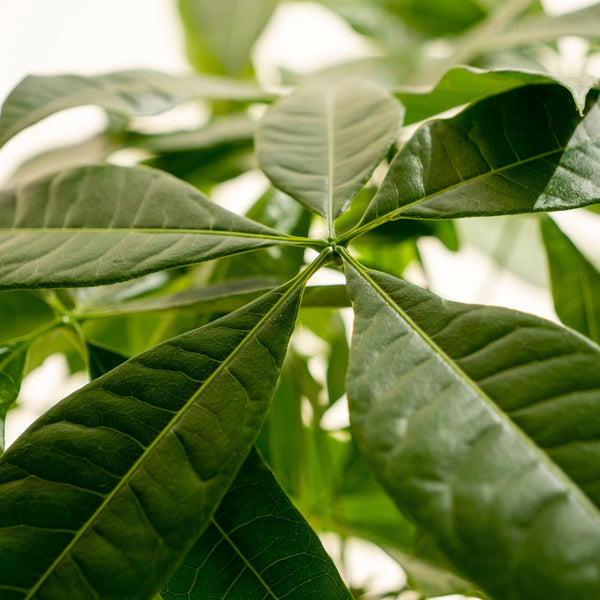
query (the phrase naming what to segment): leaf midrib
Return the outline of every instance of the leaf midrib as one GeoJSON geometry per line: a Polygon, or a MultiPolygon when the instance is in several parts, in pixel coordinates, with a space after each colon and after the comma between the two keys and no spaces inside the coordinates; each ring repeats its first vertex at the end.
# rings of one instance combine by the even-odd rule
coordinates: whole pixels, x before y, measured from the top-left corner
{"type": "Polygon", "coordinates": [[[344,248],[340,250],[347,262],[356,269],[365,280],[383,299],[420,337],[430,348],[456,375],[464,384],[471,388],[484,404],[488,406],[502,424],[507,425],[512,432],[525,444],[548,470],[550,475],[554,476],[575,499],[592,520],[600,524],[600,514],[597,508],[592,502],[566,473],[552,461],[540,447],[536,444],[512,421],[508,415],[501,411],[497,404],[451,359],[449,355],[434,342],[392,299],[369,275],[365,267],[356,261],[344,248]]]}
{"type": "Polygon", "coordinates": [[[120,480],[86,522],[79,530],[30,590],[24,600],[31,600],[55,569],[70,553],[84,534],[88,532],[110,503],[120,491],[130,480],[158,444],[170,433],[177,422],[185,416],[188,410],[196,401],[205,388],[228,366],[236,355],[252,340],[254,335],[264,324],[304,282],[317,270],[328,257],[328,252],[323,252],[317,259],[302,272],[289,282],[290,286],[271,308],[247,334],[243,340],[211,374],[191,397],[152,441],[120,480]]]}
{"type": "Polygon", "coordinates": [[[212,522],[224,538],[235,552],[241,559],[246,567],[254,574],[268,593],[274,600],[278,600],[277,596],[274,593],[264,579],[229,536],[219,524],[215,518],[213,518],[212,522]]]}
{"type": "MultiPolygon", "coordinates": [[[[363,224],[358,224],[354,229],[349,231],[340,237],[336,242],[341,243],[350,240],[384,223],[397,217],[404,211],[416,205],[427,201],[431,199],[460,187],[516,167],[557,154],[561,154],[568,150],[574,150],[600,142],[600,136],[596,137],[590,137],[580,144],[568,145],[564,145],[547,152],[539,154],[529,158],[517,161],[501,167],[487,171],[474,177],[462,180],[452,185],[436,191],[430,194],[404,205],[384,214],[377,218],[363,224]]],[[[371,201],[366,210],[365,215],[369,210],[370,206],[376,202],[379,192],[378,192],[371,201]]],[[[397,186],[392,183],[398,199],[397,186]]],[[[405,218],[420,218],[411,216],[405,218]]],[[[556,167],[560,166],[559,162],[556,167]]]]}

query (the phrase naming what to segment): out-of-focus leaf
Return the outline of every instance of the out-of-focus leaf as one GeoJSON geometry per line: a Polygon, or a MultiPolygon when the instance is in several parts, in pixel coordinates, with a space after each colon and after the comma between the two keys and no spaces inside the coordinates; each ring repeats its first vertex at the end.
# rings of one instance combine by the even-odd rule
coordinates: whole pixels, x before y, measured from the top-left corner
{"type": "MultiPolygon", "coordinates": [[[[235,279],[251,275],[258,276],[268,275],[283,278],[293,277],[299,270],[304,262],[305,248],[283,247],[279,248],[271,247],[247,257],[241,255],[220,261],[213,272],[212,281],[235,279]]],[[[270,186],[266,191],[250,208],[246,214],[248,218],[282,232],[296,236],[308,236],[312,215],[288,195],[270,186]]]]}
{"type": "Polygon", "coordinates": [[[0,344],[4,344],[12,340],[29,336],[50,323],[56,318],[54,311],[43,299],[38,293],[24,290],[16,290],[0,292],[0,314],[4,315],[0,329],[0,344]]]}
{"type": "Polygon", "coordinates": [[[122,147],[121,143],[106,132],[104,132],[80,143],[59,147],[39,154],[22,163],[9,179],[8,184],[13,185],[22,184],[33,179],[59,171],[79,166],[102,163],[106,160],[109,155],[122,147]]]}
{"type": "Polygon", "coordinates": [[[333,563],[325,551],[318,537],[294,506],[281,488],[270,470],[256,451],[252,450],[220,504],[210,525],[186,556],[178,570],[171,577],[162,593],[163,600],[175,600],[183,595],[192,600],[202,600],[209,597],[222,599],[238,597],[247,600],[277,599],[302,600],[340,599],[351,600],[352,596],[342,581],[333,563]]]}
{"type": "Polygon", "coordinates": [[[557,314],[564,324],[582,333],[596,342],[600,344],[600,272],[578,249],[572,242],[549,217],[542,217],[541,224],[541,229],[545,247],[547,252],[554,306],[557,314]]]}
{"type": "Polygon", "coordinates": [[[351,306],[347,293],[346,285],[327,285],[325,286],[311,286],[307,287],[303,300],[303,307],[334,308],[342,308],[351,306]]]}
{"type": "Polygon", "coordinates": [[[178,4],[185,30],[187,54],[189,61],[198,71],[235,76],[247,75],[251,66],[251,51],[254,44],[269,21],[277,5],[277,0],[220,0],[216,2],[212,0],[179,0],[178,4]]]}
{"type": "Polygon", "coordinates": [[[553,42],[565,36],[579,36],[590,39],[599,38],[600,34],[596,25],[600,18],[600,3],[592,6],[560,15],[532,15],[524,18],[515,23],[507,30],[479,41],[478,48],[480,52],[488,52],[500,48],[524,46],[537,42],[553,42]]]}
{"type": "Polygon", "coordinates": [[[348,208],[351,201],[370,176],[397,136],[403,113],[400,105],[386,90],[371,82],[347,81],[334,83],[318,82],[301,87],[291,95],[282,99],[269,108],[259,123],[256,138],[257,157],[263,170],[275,185],[296,199],[309,209],[327,220],[331,236],[334,220],[348,208]]]}
{"type": "Polygon", "coordinates": [[[22,130],[57,112],[70,108],[87,105],[97,105],[111,112],[127,117],[158,114],[189,100],[196,99],[250,101],[269,97],[254,86],[225,78],[210,76],[178,76],[150,70],[131,70],[90,77],[74,75],[42,76],[28,76],[11,92],[3,104],[0,116],[0,147],[22,130]]]}
{"type": "Polygon", "coordinates": [[[0,459],[0,589],[7,600],[29,597],[91,597],[151,599],[209,523],[217,507],[254,442],[273,392],[294,324],[303,286],[319,262],[298,278],[224,318],[173,339],[121,365],[65,399],[39,419],[0,459]]]}
{"type": "Polygon", "coordinates": [[[132,134],[131,143],[157,153],[171,153],[214,148],[225,144],[229,148],[233,142],[246,142],[251,145],[256,127],[256,123],[245,115],[233,114],[235,115],[218,116],[199,129],[163,134],[146,135],[138,134],[132,134]]]}
{"type": "Polygon", "coordinates": [[[600,111],[598,107],[598,92],[590,91],[584,118],[578,115],[569,93],[562,87],[550,85],[524,87],[481,101],[452,119],[434,121],[423,126],[402,148],[392,162],[382,184],[366,212],[361,225],[339,239],[348,238],[385,221],[400,217],[425,218],[447,218],[552,211],[584,206],[600,201],[600,184],[598,164],[600,153],[600,111]]]}
{"type": "Polygon", "coordinates": [[[280,279],[269,277],[253,277],[245,279],[232,280],[221,283],[195,288],[188,288],[183,291],[170,294],[151,296],[124,302],[89,305],[79,313],[79,317],[83,319],[97,318],[122,314],[161,311],[193,307],[197,312],[211,311],[230,312],[240,307],[258,294],[264,293],[282,283],[280,279]]]}
{"type": "Polygon", "coordinates": [[[29,342],[17,342],[0,347],[0,454],[3,453],[5,440],[4,431],[7,412],[18,396],[24,371],[27,353],[29,346],[29,342]]]}
{"type": "Polygon", "coordinates": [[[534,600],[570,596],[592,600],[600,591],[600,491],[597,485],[598,455],[596,441],[600,432],[595,416],[600,404],[600,347],[578,334],[539,318],[509,310],[452,303],[387,274],[366,271],[346,253],[350,293],[356,313],[348,380],[352,428],[360,450],[394,500],[417,525],[432,535],[441,550],[464,575],[494,597],[534,600]]]}
{"type": "Polygon", "coordinates": [[[86,344],[88,355],[88,365],[90,377],[92,380],[96,379],[120,365],[127,360],[128,357],[88,341],[86,344]]]}
{"type": "Polygon", "coordinates": [[[409,124],[429,118],[454,107],[477,102],[487,97],[528,85],[554,83],[562,85],[570,92],[579,112],[583,114],[587,94],[596,82],[598,78],[586,77],[573,78],[554,76],[547,73],[510,69],[484,70],[467,66],[460,66],[451,69],[434,85],[423,88],[412,89],[408,88],[395,90],[395,95],[403,104],[406,110],[405,123],[409,124]]]}
{"type": "Polygon", "coordinates": [[[0,269],[0,286],[5,288],[24,287],[58,287],[96,285],[135,278],[150,272],[188,264],[284,242],[287,236],[219,207],[194,188],[164,173],[148,169],[130,168],[106,165],[78,168],[57,174],[10,190],[0,191],[0,249],[3,259],[0,269]]]}

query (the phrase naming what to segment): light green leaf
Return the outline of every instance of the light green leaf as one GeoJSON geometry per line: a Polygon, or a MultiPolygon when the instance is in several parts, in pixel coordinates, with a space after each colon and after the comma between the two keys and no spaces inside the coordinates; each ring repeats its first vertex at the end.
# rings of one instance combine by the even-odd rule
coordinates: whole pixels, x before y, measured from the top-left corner
{"type": "Polygon", "coordinates": [[[600,595],[600,488],[597,484],[600,430],[596,416],[600,400],[600,347],[574,332],[533,316],[504,309],[451,303],[395,277],[365,270],[346,254],[350,293],[356,314],[348,378],[348,392],[353,432],[362,453],[397,504],[420,528],[433,535],[440,549],[462,573],[494,598],[528,600],[575,597],[582,600],[592,600],[600,595]]]}
{"type": "Polygon", "coordinates": [[[198,312],[229,312],[238,308],[260,293],[265,293],[277,285],[282,284],[281,280],[268,277],[252,277],[244,279],[233,280],[197,288],[189,288],[183,291],[167,294],[136,299],[130,301],[84,306],[77,313],[81,319],[86,319],[125,314],[171,310],[176,309],[193,308],[198,312]]]}
{"type": "Polygon", "coordinates": [[[367,210],[362,222],[348,237],[393,218],[443,218],[536,212],[571,209],[600,201],[600,111],[597,91],[590,92],[584,118],[578,115],[569,93],[562,86],[540,85],[521,88],[484,100],[451,119],[433,121],[420,128],[394,158],[382,184],[367,210]]]}
{"type": "Polygon", "coordinates": [[[0,345],[22,338],[29,337],[37,331],[48,326],[56,317],[55,313],[48,303],[36,292],[21,290],[0,292],[0,314],[4,315],[0,329],[0,345]]]}
{"type": "Polygon", "coordinates": [[[214,76],[178,76],[150,70],[131,70],[90,77],[71,75],[45,76],[28,76],[11,92],[5,101],[0,114],[0,147],[22,130],[57,112],[70,108],[87,105],[97,105],[111,112],[128,117],[159,114],[186,101],[196,99],[249,101],[266,98],[265,94],[252,85],[214,76]]]}
{"type": "Polygon", "coordinates": [[[585,38],[598,39],[600,35],[597,24],[600,19],[600,4],[596,3],[592,6],[575,11],[558,15],[532,15],[524,18],[513,24],[510,28],[496,35],[490,34],[487,39],[479,40],[478,49],[481,53],[498,50],[502,48],[523,46],[538,42],[554,42],[563,36],[580,36],[585,38]]]}
{"type": "Polygon", "coordinates": [[[587,94],[596,82],[598,78],[586,77],[573,78],[553,76],[547,73],[513,69],[484,70],[468,66],[460,66],[448,70],[435,85],[418,88],[399,88],[394,93],[406,108],[405,124],[409,124],[426,119],[454,107],[477,102],[488,97],[527,85],[555,83],[563,85],[572,95],[577,109],[583,114],[587,94]]]}
{"type": "Polygon", "coordinates": [[[221,145],[235,143],[252,143],[256,127],[256,122],[250,119],[245,115],[236,114],[218,117],[199,129],[163,134],[156,134],[150,135],[132,134],[132,142],[135,146],[139,146],[156,153],[171,153],[213,148],[221,145]]]}
{"type": "Polygon", "coordinates": [[[20,186],[12,190],[0,191],[0,249],[3,259],[0,268],[0,287],[57,287],[95,285],[131,279],[153,271],[204,261],[209,259],[285,242],[288,237],[243,217],[237,216],[214,204],[193,187],[162,172],[141,168],[129,168],[105,165],[73,169],[20,186]]]}
{"type": "Polygon", "coordinates": [[[552,291],[556,313],[564,324],[577,330],[596,342],[600,344],[600,273],[596,268],[577,248],[572,242],[549,217],[543,217],[541,224],[541,230],[548,257],[552,291]]]}
{"type": "Polygon", "coordinates": [[[186,36],[187,56],[193,66],[199,71],[238,76],[246,74],[250,67],[251,51],[254,44],[269,21],[277,5],[277,0],[220,0],[216,2],[212,0],[179,0],[178,4],[186,36]]]}
{"type": "Polygon", "coordinates": [[[22,377],[23,377],[29,342],[17,342],[0,347],[0,455],[4,449],[5,438],[4,434],[6,416],[9,409],[16,400],[20,390],[22,377]]]}
{"type": "Polygon", "coordinates": [[[179,568],[170,579],[161,596],[166,600],[175,600],[183,596],[192,600],[239,598],[246,600],[280,599],[299,600],[352,600],[351,596],[316,534],[292,504],[256,450],[252,450],[220,504],[211,524],[187,555],[179,568]]]}
{"type": "Polygon", "coordinates": [[[217,506],[253,444],[269,404],[286,351],[305,282],[319,265],[319,260],[296,279],[222,319],[172,339],[124,363],[63,400],[34,423],[0,459],[0,593],[5,600],[53,598],[119,598],[137,600],[151,598],[208,525],[217,506]]]}
{"type": "Polygon", "coordinates": [[[314,83],[300,88],[293,94],[279,101],[267,110],[258,127],[256,139],[256,151],[261,167],[275,185],[327,220],[331,235],[334,220],[348,208],[352,199],[360,190],[397,136],[403,112],[398,102],[384,89],[371,82],[346,80],[338,83],[314,83]]]}

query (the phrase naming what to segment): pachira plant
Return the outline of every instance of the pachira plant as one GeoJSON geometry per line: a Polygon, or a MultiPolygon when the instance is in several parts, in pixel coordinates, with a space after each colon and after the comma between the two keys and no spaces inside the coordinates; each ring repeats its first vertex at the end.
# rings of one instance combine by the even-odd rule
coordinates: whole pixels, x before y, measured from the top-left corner
{"type": "MultiPolygon", "coordinates": [[[[244,53],[225,57],[198,44],[192,48],[195,59],[209,56],[213,74],[181,77],[141,70],[91,77],[30,77],[10,93],[0,115],[0,144],[57,110],[93,102],[113,115],[112,130],[70,151],[66,167],[63,151],[30,161],[0,193],[0,407],[1,425],[17,398],[23,376],[53,352],[65,353],[72,370],[87,369],[92,381],[51,408],[0,456],[0,598],[5,599],[350,599],[363,593],[346,585],[315,530],[373,541],[400,563],[407,575],[406,590],[390,590],[389,598],[411,589],[424,597],[458,593],[499,600],[597,599],[600,595],[600,300],[600,272],[546,213],[597,205],[600,201],[600,97],[592,79],[557,77],[541,71],[453,67],[428,89],[398,88],[394,93],[370,79],[319,76],[279,98],[248,82],[223,76],[248,73],[243,58],[259,33],[249,31],[244,53]],[[405,279],[405,267],[419,258],[416,239],[435,235],[452,250],[458,244],[453,219],[520,214],[538,217],[548,258],[556,312],[565,326],[509,309],[447,301],[405,279]],[[196,97],[217,102],[221,113],[201,130],[150,135],[121,126],[130,117],[155,114],[196,97]],[[254,159],[272,184],[243,216],[225,209],[201,191],[251,168],[254,159]],[[127,167],[103,162],[115,149],[134,146],[155,153],[144,165],[127,167]],[[325,367],[320,377],[294,331],[308,331],[319,340],[325,367]],[[326,412],[348,401],[350,425],[332,433],[323,425],[326,412]],[[355,315],[350,346],[340,309],[350,307],[355,315]],[[316,284],[313,275],[335,272],[346,284],[316,284]],[[245,109],[251,103],[264,103],[264,113],[256,123],[245,109]],[[403,125],[429,118],[401,144],[403,125]],[[461,104],[463,108],[442,119],[437,115],[461,104]]],[[[181,2],[189,24],[195,19],[191,2],[181,2]]],[[[263,28],[275,6],[267,1],[261,16],[263,28]]]]}

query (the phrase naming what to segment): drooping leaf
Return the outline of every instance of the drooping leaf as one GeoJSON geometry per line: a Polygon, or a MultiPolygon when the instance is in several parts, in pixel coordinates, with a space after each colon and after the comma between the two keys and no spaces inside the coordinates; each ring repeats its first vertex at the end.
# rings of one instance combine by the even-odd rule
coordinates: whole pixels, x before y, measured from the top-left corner
{"type": "Polygon", "coordinates": [[[267,96],[251,85],[223,78],[208,76],[177,76],[150,70],[131,70],[90,77],[74,75],[42,76],[28,76],[11,92],[3,104],[0,116],[0,147],[22,130],[57,112],[78,106],[95,105],[117,114],[127,117],[159,114],[186,101],[199,98],[247,101],[266,98],[267,96]]]}
{"type": "Polygon", "coordinates": [[[596,416],[600,405],[600,348],[582,336],[533,316],[504,309],[450,303],[406,282],[381,273],[368,272],[347,255],[350,292],[356,314],[348,380],[352,428],[359,447],[388,492],[418,526],[433,535],[440,548],[461,573],[493,597],[534,600],[568,596],[591,600],[600,594],[600,489],[597,484],[600,430],[596,416]]]}
{"type": "Polygon", "coordinates": [[[316,534],[296,509],[256,450],[252,450],[220,504],[211,524],[186,556],[180,567],[169,580],[162,594],[163,600],[174,600],[183,596],[192,600],[236,598],[247,600],[277,599],[304,600],[338,599],[351,600],[351,596],[316,534]]]}
{"type": "Polygon", "coordinates": [[[25,341],[23,342],[17,342],[0,347],[0,454],[3,453],[5,440],[5,421],[8,410],[16,400],[20,390],[21,382],[23,376],[29,343],[25,341]]]}
{"type": "Polygon", "coordinates": [[[600,109],[598,105],[598,91],[589,92],[584,118],[578,115],[568,91],[558,85],[526,86],[485,100],[451,119],[433,121],[420,128],[393,160],[382,184],[367,210],[362,223],[354,233],[394,218],[444,218],[537,212],[568,209],[587,205],[600,201],[600,184],[598,164],[600,153],[600,109]]]}
{"type": "Polygon", "coordinates": [[[270,400],[288,344],[305,281],[318,266],[318,262],[299,277],[240,310],[199,329],[188,332],[130,360],[66,398],[34,423],[0,460],[0,591],[7,600],[50,598],[151,598],[209,523],[216,508],[254,442],[270,400]]]}
{"type": "Polygon", "coordinates": [[[299,88],[296,92],[274,104],[265,114],[259,124],[256,137],[256,151],[261,167],[275,185],[327,220],[331,233],[333,229],[333,221],[348,208],[350,202],[364,184],[397,136],[403,112],[398,102],[384,89],[373,83],[348,80],[336,83],[319,82],[299,88]]]}
{"type": "Polygon", "coordinates": [[[246,74],[250,69],[251,49],[269,21],[277,5],[277,0],[220,0],[216,3],[212,0],[179,0],[178,5],[184,26],[188,59],[198,71],[230,75],[236,77],[246,74]]]}
{"type": "Polygon", "coordinates": [[[148,169],[104,165],[79,168],[56,174],[10,190],[0,191],[0,248],[3,258],[0,268],[0,287],[56,287],[94,285],[131,279],[153,271],[194,263],[247,250],[260,248],[285,241],[286,236],[243,217],[237,216],[214,204],[194,188],[166,174],[148,169]]]}
{"type": "Polygon", "coordinates": [[[454,107],[477,102],[491,96],[528,85],[558,83],[564,86],[572,95],[577,108],[582,115],[585,108],[586,96],[598,79],[590,77],[563,78],[546,73],[512,69],[504,69],[484,70],[469,66],[460,66],[448,70],[435,85],[419,88],[401,88],[395,91],[395,95],[403,104],[406,110],[405,123],[409,124],[426,119],[454,107]]]}
{"type": "Polygon", "coordinates": [[[600,344],[600,272],[578,249],[572,242],[549,217],[543,217],[541,221],[542,234],[548,257],[552,291],[556,313],[564,324],[577,330],[596,342],[600,344]]]}

